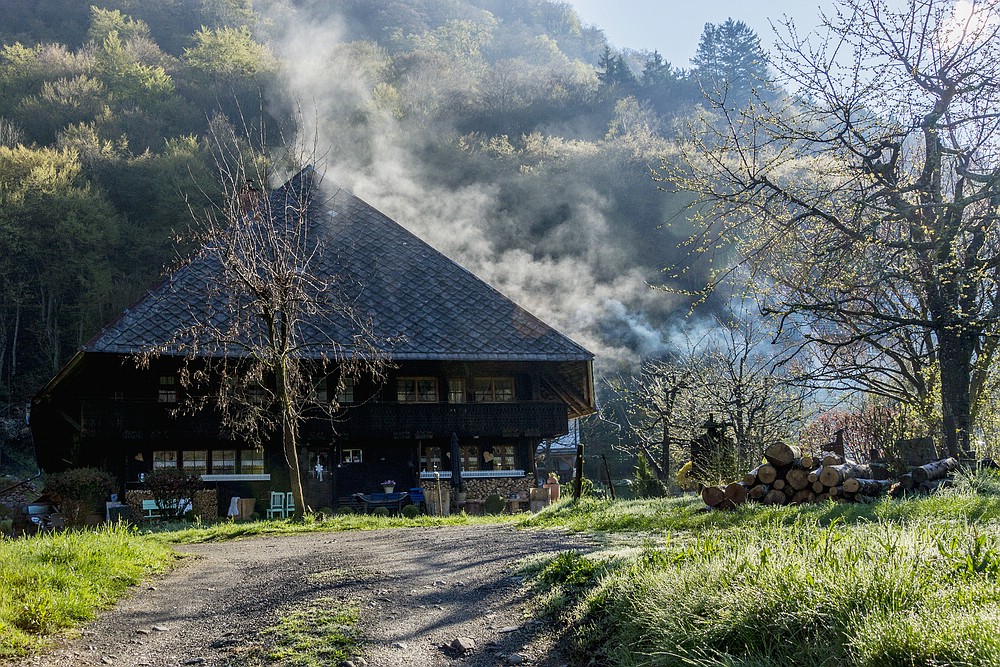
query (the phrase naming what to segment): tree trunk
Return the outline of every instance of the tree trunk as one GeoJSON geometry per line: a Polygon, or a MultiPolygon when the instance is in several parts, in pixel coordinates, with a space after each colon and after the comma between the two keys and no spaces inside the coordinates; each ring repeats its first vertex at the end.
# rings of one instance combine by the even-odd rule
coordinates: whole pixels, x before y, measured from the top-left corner
{"type": "Polygon", "coordinates": [[[880,495],[886,491],[891,484],[889,481],[859,478],[847,478],[843,484],[844,493],[855,494],[859,494],[869,496],[875,496],[880,495]]]}
{"type": "Polygon", "coordinates": [[[287,378],[286,360],[281,360],[275,367],[275,386],[281,410],[282,440],[283,451],[289,475],[289,480],[295,504],[293,518],[298,521],[304,516],[305,506],[300,464],[298,454],[298,426],[287,378]]]}
{"type": "Polygon", "coordinates": [[[833,466],[826,466],[822,469],[819,479],[825,486],[832,487],[842,484],[845,480],[852,477],[857,478],[870,478],[871,472],[868,466],[851,463],[844,463],[844,464],[833,466]]]}
{"type": "Polygon", "coordinates": [[[913,469],[911,472],[914,483],[919,484],[943,477],[952,471],[958,468],[959,464],[958,460],[954,458],[946,458],[913,469]]]}
{"type": "Polygon", "coordinates": [[[786,443],[778,441],[771,444],[765,449],[764,456],[768,463],[777,467],[789,466],[797,459],[801,457],[801,451],[797,446],[787,445],[786,443]]]}
{"type": "Polygon", "coordinates": [[[757,478],[761,484],[771,484],[776,480],[778,476],[776,468],[774,466],[767,464],[763,464],[757,470],[757,478]]]}
{"type": "Polygon", "coordinates": [[[941,401],[945,444],[949,457],[971,456],[970,439],[971,391],[971,380],[972,358],[976,338],[960,331],[952,332],[946,327],[938,331],[940,361],[941,401]]]}
{"type": "Polygon", "coordinates": [[[722,487],[716,486],[704,486],[701,491],[701,496],[704,503],[710,507],[716,507],[725,501],[726,496],[725,491],[722,487]]]}

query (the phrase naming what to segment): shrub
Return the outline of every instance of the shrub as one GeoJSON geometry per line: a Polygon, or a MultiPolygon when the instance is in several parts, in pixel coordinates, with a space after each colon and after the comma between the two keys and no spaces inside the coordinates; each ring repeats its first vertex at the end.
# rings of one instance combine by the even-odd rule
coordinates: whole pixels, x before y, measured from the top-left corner
{"type": "Polygon", "coordinates": [[[388,516],[388,509],[385,507],[377,507],[372,512],[374,516],[380,517],[384,517],[388,516]]]}
{"type": "Polygon", "coordinates": [[[46,480],[45,490],[55,504],[59,505],[67,524],[71,526],[79,526],[85,524],[86,515],[101,511],[104,500],[110,496],[116,485],[116,480],[112,475],[96,468],[88,467],[72,469],[51,475],[46,480]]]}
{"type": "Polygon", "coordinates": [[[506,503],[502,497],[496,494],[485,497],[483,506],[484,510],[487,514],[499,514],[505,509],[506,503]]]}
{"type": "Polygon", "coordinates": [[[346,515],[355,514],[351,507],[345,506],[341,506],[337,508],[336,513],[339,515],[346,515]]]}
{"type": "Polygon", "coordinates": [[[158,468],[147,474],[145,479],[147,488],[160,508],[162,516],[167,519],[176,519],[183,515],[185,508],[181,506],[180,499],[193,499],[195,495],[202,487],[202,483],[199,477],[186,475],[182,470],[175,468],[158,468]]]}
{"type": "Polygon", "coordinates": [[[405,518],[410,519],[414,518],[420,514],[420,510],[417,505],[407,505],[402,508],[402,514],[405,518]]]}
{"type": "Polygon", "coordinates": [[[662,497],[666,495],[666,490],[663,483],[659,480],[649,464],[645,456],[640,452],[635,470],[635,484],[633,487],[635,497],[640,498],[645,498],[662,497]]]}

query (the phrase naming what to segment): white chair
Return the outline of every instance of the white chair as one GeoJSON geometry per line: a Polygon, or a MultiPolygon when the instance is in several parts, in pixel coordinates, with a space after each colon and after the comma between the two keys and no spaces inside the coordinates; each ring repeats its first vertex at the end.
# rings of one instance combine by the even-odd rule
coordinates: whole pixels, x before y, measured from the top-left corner
{"type": "Polygon", "coordinates": [[[295,511],[295,504],[294,497],[292,492],[287,492],[285,500],[285,516],[292,516],[295,511]]]}
{"type": "Polygon", "coordinates": [[[272,491],[270,494],[270,505],[266,512],[269,519],[278,516],[284,518],[286,515],[286,511],[285,500],[286,494],[282,492],[276,492],[272,491]]]}

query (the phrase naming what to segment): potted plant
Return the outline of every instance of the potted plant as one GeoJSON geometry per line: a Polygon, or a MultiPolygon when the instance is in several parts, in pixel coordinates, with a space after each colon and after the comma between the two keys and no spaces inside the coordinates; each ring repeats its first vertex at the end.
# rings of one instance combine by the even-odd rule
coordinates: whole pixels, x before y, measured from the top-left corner
{"type": "Polygon", "coordinates": [[[382,486],[385,493],[393,493],[396,482],[390,479],[382,481],[382,486]]]}

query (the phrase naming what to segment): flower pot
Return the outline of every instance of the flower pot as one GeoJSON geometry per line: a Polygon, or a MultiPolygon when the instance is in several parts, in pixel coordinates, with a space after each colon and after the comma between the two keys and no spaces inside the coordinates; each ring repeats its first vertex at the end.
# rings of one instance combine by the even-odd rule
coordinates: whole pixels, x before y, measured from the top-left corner
{"type": "Polygon", "coordinates": [[[388,485],[383,485],[383,489],[386,494],[393,493],[394,491],[394,486],[388,485]]]}

